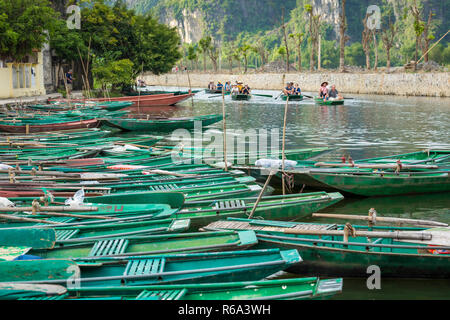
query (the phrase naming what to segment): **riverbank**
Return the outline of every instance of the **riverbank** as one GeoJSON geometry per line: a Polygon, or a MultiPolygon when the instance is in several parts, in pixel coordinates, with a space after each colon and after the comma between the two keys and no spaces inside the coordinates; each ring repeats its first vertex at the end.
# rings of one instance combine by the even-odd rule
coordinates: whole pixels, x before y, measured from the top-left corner
{"type": "Polygon", "coordinates": [[[237,80],[244,82],[254,89],[278,90],[283,87],[286,82],[294,82],[299,83],[303,91],[308,92],[317,92],[321,82],[327,81],[331,84],[335,84],[339,91],[344,93],[390,95],[415,96],[450,97],[450,72],[416,73],[394,73],[390,74],[382,73],[292,73],[288,74],[276,73],[240,74],[229,74],[189,73],[189,78],[187,72],[179,72],[160,75],[145,75],[144,79],[148,85],[169,86],[176,86],[205,88],[210,81],[219,81],[223,82],[229,80],[233,83],[237,80]]]}

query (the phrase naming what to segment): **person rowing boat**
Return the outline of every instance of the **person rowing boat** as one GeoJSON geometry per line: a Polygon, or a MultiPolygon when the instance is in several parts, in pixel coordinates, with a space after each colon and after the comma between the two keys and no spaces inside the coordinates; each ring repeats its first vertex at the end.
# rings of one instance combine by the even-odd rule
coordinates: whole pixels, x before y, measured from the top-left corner
{"type": "Polygon", "coordinates": [[[343,98],[336,89],[336,87],[335,85],[331,85],[331,91],[330,89],[327,95],[327,98],[330,100],[342,100],[343,98]]]}
{"type": "Polygon", "coordinates": [[[323,98],[325,102],[325,100],[328,94],[328,90],[327,85],[328,87],[328,82],[323,82],[320,87],[319,94],[319,98],[323,98]]]}
{"type": "Polygon", "coordinates": [[[288,82],[287,81],[286,86],[283,90],[283,93],[286,95],[290,95],[294,94],[294,89],[292,85],[292,82],[288,82]]]}

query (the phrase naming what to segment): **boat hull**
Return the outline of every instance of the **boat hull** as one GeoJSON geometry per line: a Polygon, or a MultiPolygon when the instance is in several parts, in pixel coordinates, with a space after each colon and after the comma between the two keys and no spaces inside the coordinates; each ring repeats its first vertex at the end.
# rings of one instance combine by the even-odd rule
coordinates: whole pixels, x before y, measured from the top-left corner
{"type": "Polygon", "coordinates": [[[330,100],[324,101],[323,99],[319,98],[315,98],[315,103],[321,105],[342,105],[344,104],[344,100],[330,100]]]}
{"type": "Polygon", "coordinates": [[[246,101],[250,100],[252,96],[248,94],[232,94],[232,96],[231,94],[232,100],[237,101],[246,101]]]}
{"type": "Polygon", "coordinates": [[[407,194],[415,194],[424,193],[443,192],[450,191],[450,178],[449,173],[443,173],[434,175],[430,174],[420,174],[416,175],[402,174],[386,174],[382,175],[378,174],[364,175],[336,174],[327,174],[309,173],[310,177],[321,183],[325,184],[331,188],[344,192],[362,196],[383,196],[407,194]]]}
{"type": "MultiPolygon", "coordinates": [[[[38,125],[30,124],[28,128],[29,133],[41,132],[60,131],[78,129],[84,129],[97,128],[101,122],[96,119],[92,119],[88,120],[84,120],[78,121],[57,123],[53,123],[38,125]]],[[[27,133],[27,125],[4,125],[0,124],[0,131],[4,131],[17,134],[23,133],[27,133]]]]}

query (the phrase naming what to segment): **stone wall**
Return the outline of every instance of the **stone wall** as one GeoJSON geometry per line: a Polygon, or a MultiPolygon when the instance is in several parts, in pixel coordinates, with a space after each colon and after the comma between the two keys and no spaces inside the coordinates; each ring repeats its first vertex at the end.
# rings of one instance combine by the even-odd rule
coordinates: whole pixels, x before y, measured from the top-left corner
{"type": "MultiPolygon", "coordinates": [[[[393,73],[389,74],[381,73],[294,73],[288,74],[266,73],[240,75],[220,74],[210,74],[190,73],[189,76],[192,88],[205,88],[210,81],[219,81],[223,82],[229,80],[233,83],[238,79],[254,89],[260,89],[277,90],[282,88],[287,81],[299,83],[303,91],[308,92],[317,92],[321,82],[327,81],[331,84],[335,84],[338,90],[343,93],[375,94],[417,96],[427,96],[450,97],[450,72],[440,72],[438,73],[393,73]]],[[[173,73],[157,76],[153,75],[146,75],[144,78],[148,85],[173,86],[180,86],[189,87],[189,83],[187,73],[180,72],[175,74],[173,73]]]]}

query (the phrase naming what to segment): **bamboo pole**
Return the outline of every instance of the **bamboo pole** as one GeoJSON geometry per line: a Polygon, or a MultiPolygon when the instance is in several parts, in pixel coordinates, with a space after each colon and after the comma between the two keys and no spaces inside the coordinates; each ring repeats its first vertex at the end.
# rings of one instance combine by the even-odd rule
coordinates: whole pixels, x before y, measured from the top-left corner
{"type": "Polygon", "coordinates": [[[0,212],[21,212],[25,211],[48,212],[56,212],[60,211],[75,212],[91,212],[98,211],[98,207],[90,206],[83,206],[85,207],[77,206],[38,206],[34,207],[33,206],[29,207],[0,207],[0,212]]]}
{"type": "Polygon", "coordinates": [[[289,95],[287,95],[286,104],[285,103],[284,121],[283,128],[282,147],[282,192],[284,196],[286,193],[286,189],[285,174],[284,169],[285,171],[285,142],[286,130],[287,114],[289,98],[289,95]]]}
{"type": "Polygon", "coordinates": [[[224,165],[224,170],[227,171],[228,171],[227,155],[227,148],[226,129],[226,120],[225,101],[225,96],[224,87],[222,87],[222,104],[223,124],[223,145],[224,165]]]}
{"type": "Polygon", "coordinates": [[[426,55],[430,51],[450,32],[450,28],[434,45],[433,43],[433,46],[423,54],[417,62],[418,64],[426,55]]]}
{"type": "Polygon", "coordinates": [[[47,213],[42,213],[42,215],[50,216],[63,217],[69,217],[85,219],[93,219],[108,220],[112,220],[116,218],[112,217],[99,215],[89,215],[91,214],[84,215],[70,214],[66,213],[50,212],[45,212],[47,213]]]}
{"type": "MultiPolygon", "coordinates": [[[[429,233],[418,232],[400,231],[385,232],[371,231],[357,231],[355,237],[381,238],[388,238],[398,240],[410,240],[427,241],[432,239],[432,235],[429,233]]],[[[317,235],[344,236],[344,231],[338,230],[311,230],[291,229],[287,229],[283,231],[285,234],[306,235],[317,235]]]]}
{"type": "Polygon", "coordinates": [[[367,221],[372,223],[377,222],[384,222],[404,224],[414,225],[418,226],[437,227],[448,227],[448,224],[440,222],[427,220],[413,219],[402,218],[388,217],[382,217],[378,216],[374,219],[369,216],[356,215],[340,214],[331,214],[315,213],[311,216],[315,217],[326,218],[340,219],[359,220],[367,221]]]}
{"type": "Polygon", "coordinates": [[[21,217],[17,217],[12,215],[4,214],[0,214],[0,219],[11,220],[25,222],[31,222],[40,223],[51,224],[55,225],[60,223],[52,221],[49,221],[41,219],[37,219],[21,217]]]}
{"type": "Polygon", "coordinates": [[[271,171],[259,195],[255,203],[249,216],[248,215],[248,219],[250,219],[253,217],[254,213],[255,212],[258,205],[266,189],[269,184],[272,177],[274,173],[275,172],[271,171]]]}

